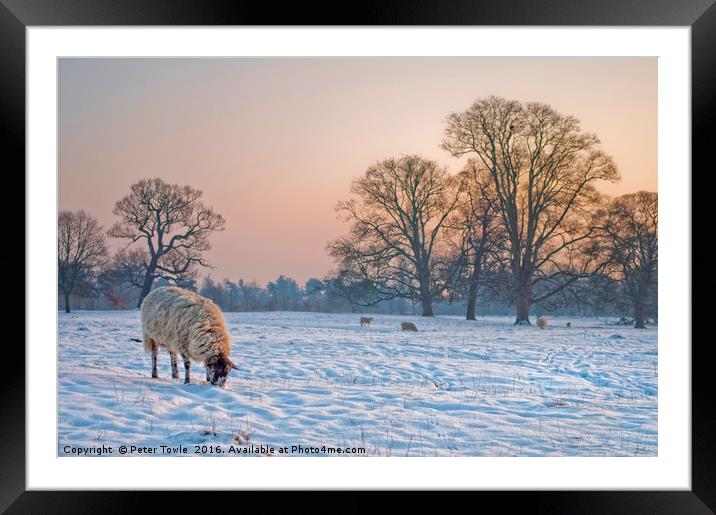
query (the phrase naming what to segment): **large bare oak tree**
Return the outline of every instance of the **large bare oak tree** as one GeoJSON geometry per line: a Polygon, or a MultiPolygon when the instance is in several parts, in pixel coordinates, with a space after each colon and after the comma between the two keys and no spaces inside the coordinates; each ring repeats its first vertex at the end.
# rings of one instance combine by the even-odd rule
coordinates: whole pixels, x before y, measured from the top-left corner
{"type": "Polygon", "coordinates": [[[82,290],[86,290],[105,262],[107,255],[107,248],[103,228],[96,219],[81,209],[77,212],[65,211],[60,212],[58,218],[58,287],[64,298],[65,312],[70,313],[70,298],[72,293],[82,290]]]}
{"type": "Polygon", "coordinates": [[[599,198],[593,184],[599,180],[614,181],[620,177],[612,158],[598,149],[599,141],[596,135],[582,132],[576,118],[559,113],[549,105],[534,102],[526,103],[492,96],[477,101],[464,112],[451,113],[448,117],[442,146],[454,156],[474,155],[479,163],[489,171],[497,197],[498,212],[507,234],[511,282],[509,290],[516,307],[516,323],[529,323],[529,309],[533,303],[542,301],[559,292],[577,276],[557,263],[558,257],[580,241],[593,235],[586,223],[579,223],[599,198]],[[541,283],[538,296],[533,295],[537,283],[541,283]]]}
{"type": "Polygon", "coordinates": [[[143,262],[144,273],[142,277],[138,308],[156,280],[160,276],[175,282],[189,273],[194,266],[210,266],[202,254],[211,248],[208,238],[212,232],[224,229],[224,218],[201,201],[202,192],[187,186],[166,183],[159,178],[141,180],[131,186],[131,193],[115,204],[113,213],[121,219],[110,228],[109,233],[111,237],[128,240],[125,249],[138,242],[143,242],[144,259],[138,254],[127,254],[132,263],[143,262]]]}
{"type": "Polygon", "coordinates": [[[415,155],[409,155],[398,158],[385,159],[368,168],[364,175],[354,181],[351,188],[354,198],[338,204],[336,208],[352,226],[349,234],[328,244],[329,253],[337,260],[341,274],[354,284],[362,285],[356,289],[365,295],[358,303],[370,304],[394,298],[407,298],[421,303],[423,316],[433,316],[433,300],[443,293],[450,283],[453,272],[450,260],[443,254],[442,241],[446,220],[459,204],[462,196],[462,185],[435,162],[415,155]]]}

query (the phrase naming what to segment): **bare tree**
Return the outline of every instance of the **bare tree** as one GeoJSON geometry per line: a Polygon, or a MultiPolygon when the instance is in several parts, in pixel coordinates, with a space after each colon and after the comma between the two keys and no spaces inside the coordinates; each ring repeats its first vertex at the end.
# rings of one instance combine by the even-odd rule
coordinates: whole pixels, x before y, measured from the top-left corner
{"type": "Polygon", "coordinates": [[[619,175],[611,157],[598,150],[599,141],[596,135],[581,132],[578,120],[571,116],[562,115],[546,104],[520,102],[492,96],[475,102],[466,112],[449,114],[442,146],[455,157],[474,153],[478,162],[490,172],[497,197],[498,212],[507,234],[511,276],[510,295],[516,306],[516,324],[529,322],[529,310],[532,303],[544,301],[561,291],[585,272],[578,274],[557,261],[576,244],[594,234],[588,223],[589,212],[599,198],[593,184],[599,180],[616,181],[619,175]],[[538,282],[540,294],[533,295],[538,282]]]}
{"type": "Polygon", "coordinates": [[[595,218],[595,224],[604,235],[605,243],[605,257],[608,263],[610,276],[622,285],[633,309],[635,328],[644,328],[647,308],[656,311],[656,306],[649,306],[647,301],[651,298],[656,299],[656,289],[658,269],[658,193],[641,191],[615,198],[603,209],[598,212],[595,218]]]}
{"type": "Polygon", "coordinates": [[[505,241],[503,228],[498,217],[497,200],[490,172],[473,159],[470,159],[458,176],[464,187],[464,197],[448,224],[451,230],[457,233],[457,259],[462,259],[464,266],[464,283],[461,287],[466,287],[466,320],[475,320],[478,287],[491,281],[490,270],[502,256],[505,241]]]}
{"type": "Polygon", "coordinates": [[[391,158],[378,162],[369,168],[363,176],[353,182],[351,190],[356,198],[338,204],[336,208],[352,226],[349,235],[329,243],[328,250],[339,263],[342,278],[350,278],[351,284],[361,284],[358,290],[367,295],[360,303],[367,305],[398,297],[414,299],[421,303],[423,316],[433,316],[432,304],[435,297],[443,294],[455,272],[443,252],[442,243],[446,220],[458,205],[462,196],[462,186],[435,162],[411,154],[397,159],[391,158]]]}
{"type": "Polygon", "coordinates": [[[66,314],[70,312],[70,297],[73,292],[82,289],[86,289],[88,285],[95,277],[104,264],[107,254],[107,248],[103,228],[96,219],[81,209],[77,212],[61,211],[58,217],[58,282],[59,288],[64,297],[65,309],[66,314]]]}
{"type": "Polygon", "coordinates": [[[130,194],[115,204],[114,214],[120,217],[120,221],[114,224],[108,232],[111,237],[128,240],[125,249],[137,242],[143,242],[146,258],[138,307],[151,289],[155,280],[160,277],[175,281],[179,280],[196,266],[210,267],[201,254],[210,249],[208,238],[212,232],[224,229],[224,218],[201,202],[202,192],[191,187],[165,183],[160,178],[142,180],[132,185],[130,194]]]}

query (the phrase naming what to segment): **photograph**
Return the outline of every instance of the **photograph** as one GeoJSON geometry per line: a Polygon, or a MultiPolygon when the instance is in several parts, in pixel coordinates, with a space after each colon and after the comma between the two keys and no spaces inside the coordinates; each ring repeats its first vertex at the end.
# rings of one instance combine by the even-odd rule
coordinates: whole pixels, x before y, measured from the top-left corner
{"type": "Polygon", "coordinates": [[[317,457],[608,457],[655,458],[660,456],[658,284],[659,57],[649,56],[455,56],[57,57],[57,263],[55,292],[57,311],[57,457],[317,457]]]}

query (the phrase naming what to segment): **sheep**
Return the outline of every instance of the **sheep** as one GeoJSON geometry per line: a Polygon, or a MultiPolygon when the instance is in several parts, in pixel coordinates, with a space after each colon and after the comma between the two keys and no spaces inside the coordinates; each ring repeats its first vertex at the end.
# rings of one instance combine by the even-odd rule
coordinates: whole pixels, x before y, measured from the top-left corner
{"type": "Polygon", "coordinates": [[[373,319],[373,317],[360,317],[360,325],[363,326],[369,326],[373,319]]]}
{"type": "Polygon", "coordinates": [[[223,386],[231,369],[238,369],[229,358],[230,346],[229,335],[220,309],[210,300],[188,290],[177,287],[161,287],[152,291],[146,296],[141,305],[141,317],[143,329],[143,339],[145,351],[152,353],[152,378],[158,378],[157,367],[157,359],[158,347],[164,347],[170,354],[173,379],[178,378],[177,361],[177,353],[181,354],[185,368],[185,384],[190,383],[190,373],[191,359],[205,364],[207,381],[214,385],[223,386]]]}
{"type": "Polygon", "coordinates": [[[548,320],[543,317],[539,316],[536,321],[536,325],[541,329],[544,329],[548,324],[548,320]]]}
{"type": "Polygon", "coordinates": [[[418,330],[415,324],[411,322],[402,322],[401,325],[401,329],[404,331],[418,331],[418,330]]]}
{"type": "Polygon", "coordinates": [[[571,326],[571,322],[567,322],[566,325],[566,327],[570,328],[571,326]]]}

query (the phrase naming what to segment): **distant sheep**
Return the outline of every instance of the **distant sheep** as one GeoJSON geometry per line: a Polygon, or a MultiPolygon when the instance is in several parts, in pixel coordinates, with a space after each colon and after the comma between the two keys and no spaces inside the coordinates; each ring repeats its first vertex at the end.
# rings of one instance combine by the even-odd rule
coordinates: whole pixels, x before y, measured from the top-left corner
{"type": "Polygon", "coordinates": [[[374,317],[360,317],[360,325],[363,326],[368,326],[372,322],[373,318],[374,317]]]}
{"type": "Polygon", "coordinates": [[[181,354],[185,368],[185,383],[190,383],[190,368],[192,359],[204,363],[206,370],[206,379],[213,385],[224,386],[229,370],[238,368],[229,359],[230,346],[229,337],[221,311],[212,301],[188,290],[176,287],[160,287],[150,292],[142,302],[141,308],[144,348],[152,353],[152,378],[157,378],[157,359],[158,347],[164,347],[170,354],[173,378],[178,378],[177,361],[177,353],[181,354]]]}
{"type": "Polygon", "coordinates": [[[404,331],[418,331],[418,330],[415,324],[411,322],[402,322],[401,325],[401,329],[404,331]]]}
{"type": "Polygon", "coordinates": [[[570,328],[571,326],[571,322],[567,322],[566,325],[566,327],[570,328]]]}
{"type": "Polygon", "coordinates": [[[543,317],[539,316],[536,321],[536,325],[541,329],[544,329],[548,324],[548,320],[543,317]]]}

